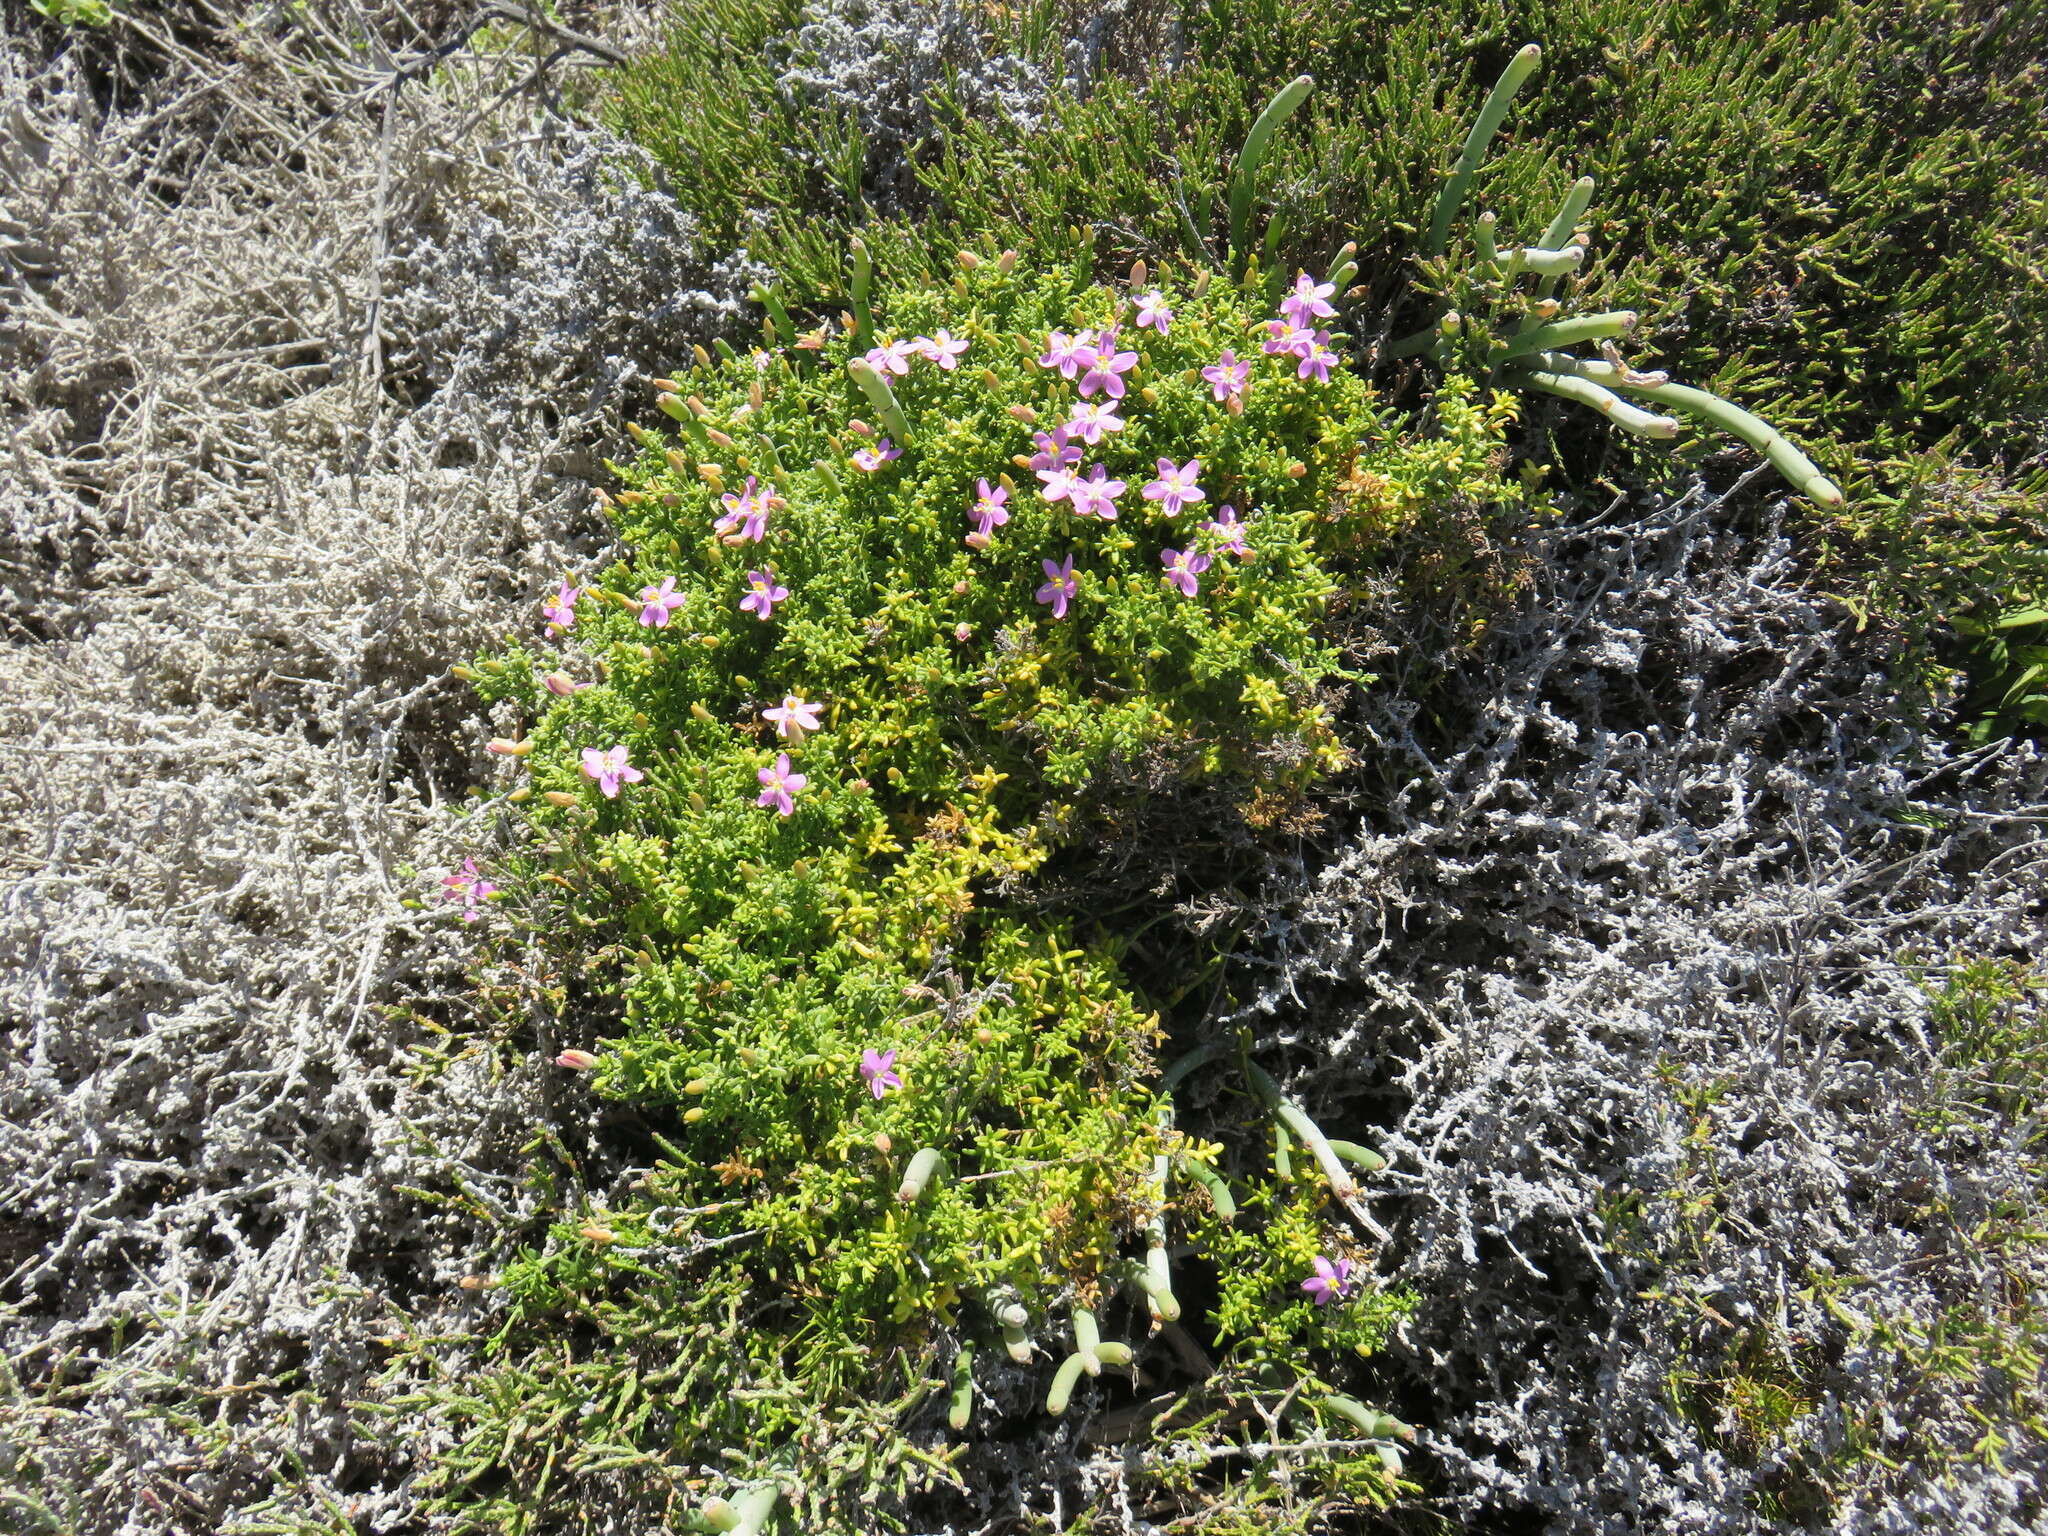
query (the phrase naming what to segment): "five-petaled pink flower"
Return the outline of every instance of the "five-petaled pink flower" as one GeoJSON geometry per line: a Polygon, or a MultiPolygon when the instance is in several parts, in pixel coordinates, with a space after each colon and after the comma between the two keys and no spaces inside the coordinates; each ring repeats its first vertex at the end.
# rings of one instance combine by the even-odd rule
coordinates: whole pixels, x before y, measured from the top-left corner
{"type": "Polygon", "coordinates": [[[1049,331],[1046,352],[1037,359],[1041,367],[1058,370],[1064,379],[1073,380],[1078,370],[1089,360],[1092,350],[1092,333],[1084,332],[1078,337],[1069,337],[1065,332],[1049,331]]]}
{"type": "Polygon", "coordinates": [[[739,604],[740,611],[754,613],[759,619],[765,621],[771,619],[774,606],[790,597],[788,589],[778,584],[771,567],[745,573],[748,591],[739,604]]]}
{"type": "Polygon", "coordinates": [[[1326,301],[1335,293],[1334,285],[1329,283],[1317,284],[1306,271],[1301,271],[1289,293],[1280,301],[1280,312],[1297,327],[1309,328],[1313,319],[1333,317],[1337,311],[1326,301]]]}
{"type": "Polygon", "coordinates": [[[820,730],[819,704],[806,701],[798,694],[786,694],[780,705],[763,711],[764,718],[776,724],[778,735],[794,744],[800,744],[806,735],[820,730]]]}
{"type": "Polygon", "coordinates": [[[761,541],[765,536],[765,527],[769,509],[769,493],[757,490],[756,478],[749,474],[741,494],[724,493],[721,499],[727,513],[714,523],[715,531],[730,541],[761,541]]]}
{"type": "Polygon", "coordinates": [[[1333,1260],[1319,1254],[1313,1261],[1315,1274],[1301,1283],[1301,1288],[1311,1296],[1319,1307],[1347,1297],[1354,1287],[1353,1266],[1350,1261],[1341,1258],[1333,1260]]]}
{"type": "Polygon", "coordinates": [[[1103,434],[1120,432],[1125,426],[1124,420],[1118,416],[1113,402],[1096,403],[1081,401],[1074,404],[1071,418],[1061,430],[1091,446],[1099,445],[1103,434]]]}
{"type": "Polygon", "coordinates": [[[1162,336],[1167,335],[1173,317],[1162,293],[1155,289],[1137,299],[1138,309],[1136,324],[1139,328],[1152,327],[1162,336]]]}
{"type": "Polygon", "coordinates": [[[1243,395],[1248,387],[1251,365],[1249,360],[1239,360],[1231,349],[1225,348],[1217,363],[1201,370],[1201,377],[1211,385],[1215,402],[1222,403],[1243,395]]]}
{"type": "Polygon", "coordinates": [[[911,345],[915,347],[919,356],[938,365],[943,370],[951,371],[957,368],[959,355],[967,350],[970,344],[967,340],[953,338],[948,330],[941,328],[934,337],[913,337],[911,345]]]}
{"type": "Polygon", "coordinates": [[[859,1069],[872,1095],[878,1100],[891,1090],[900,1090],[903,1086],[901,1078],[895,1070],[897,1052],[893,1050],[884,1052],[869,1048],[863,1053],[859,1069]]]}
{"type": "Polygon", "coordinates": [[[1073,571],[1073,557],[1069,554],[1060,565],[1049,559],[1042,559],[1041,565],[1049,580],[1036,591],[1035,602],[1052,605],[1054,620],[1062,619],[1066,616],[1069,602],[1077,595],[1078,583],[1073,571]]]}
{"type": "Polygon", "coordinates": [[[1037,476],[1042,482],[1041,495],[1047,502],[1057,502],[1075,495],[1082,482],[1071,466],[1065,463],[1059,463],[1037,470],[1037,476]]]}
{"type": "Polygon", "coordinates": [[[543,614],[552,629],[567,629],[576,623],[575,605],[581,594],[576,585],[563,581],[555,598],[543,604],[543,614]]]}
{"type": "Polygon", "coordinates": [[[1264,323],[1268,338],[1261,344],[1262,351],[1269,355],[1287,354],[1299,357],[1305,354],[1312,344],[1315,334],[1312,329],[1296,326],[1285,321],[1275,320],[1264,323]]]}
{"type": "Polygon", "coordinates": [[[1040,451],[1029,460],[1029,466],[1035,471],[1074,466],[1084,457],[1084,450],[1070,441],[1068,426],[1062,425],[1050,432],[1038,431],[1033,433],[1033,443],[1040,451]]]}
{"type": "Polygon", "coordinates": [[[444,900],[460,900],[463,905],[462,917],[465,922],[475,922],[478,917],[477,905],[497,891],[498,887],[483,877],[474,860],[466,858],[460,872],[446,876],[442,881],[444,900]]]}
{"type": "Polygon", "coordinates": [[[1084,399],[1092,396],[1100,388],[1113,400],[1123,399],[1127,387],[1121,375],[1135,366],[1138,357],[1134,351],[1116,351],[1116,333],[1113,328],[1106,332],[1086,359],[1087,366],[1078,383],[1079,392],[1084,399]]]}
{"type": "Polygon", "coordinates": [[[1231,504],[1223,504],[1218,510],[1215,518],[1200,525],[1200,531],[1216,536],[1218,553],[1227,552],[1243,558],[1251,556],[1252,552],[1244,537],[1243,525],[1231,504]]]}
{"type": "Polygon", "coordinates": [[[865,353],[865,360],[880,374],[908,375],[910,358],[918,352],[923,338],[886,343],[875,347],[865,353]]]}
{"type": "Polygon", "coordinates": [[[639,594],[643,606],[638,618],[639,625],[653,627],[666,627],[675,609],[684,605],[687,599],[675,590],[674,577],[666,577],[659,588],[649,585],[643,587],[639,594]]]}
{"type": "Polygon", "coordinates": [[[889,438],[883,437],[875,447],[858,450],[851,455],[852,464],[864,471],[871,472],[877,471],[885,463],[900,457],[902,450],[896,447],[889,438]]]}
{"type": "Polygon", "coordinates": [[[764,786],[756,802],[761,807],[773,807],[785,818],[794,811],[793,795],[805,788],[808,782],[807,775],[791,771],[791,761],[787,753],[779,753],[773,766],[757,770],[757,780],[764,786]]]}
{"type": "Polygon", "coordinates": [[[977,499],[968,516],[975,526],[965,540],[970,546],[979,549],[987,549],[993,528],[1008,523],[1010,515],[1006,509],[1009,492],[1008,488],[1000,485],[993,486],[983,477],[977,481],[977,499]]]}
{"type": "Polygon", "coordinates": [[[1098,464],[1093,467],[1087,480],[1075,478],[1069,491],[1070,508],[1076,516],[1094,516],[1104,521],[1115,521],[1119,515],[1115,500],[1127,487],[1126,481],[1108,478],[1106,467],[1098,464]]]}
{"type": "Polygon", "coordinates": [[[1338,360],[1338,355],[1329,348],[1330,334],[1324,330],[1313,333],[1308,346],[1298,354],[1299,359],[1297,374],[1299,378],[1315,377],[1320,382],[1328,383],[1330,366],[1338,360]]]}
{"type": "Polygon", "coordinates": [[[1195,482],[1200,472],[1200,460],[1196,457],[1177,469],[1169,458],[1161,458],[1156,461],[1158,477],[1142,488],[1141,495],[1146,499],[1160,502],[1162,511],[1169,517],[1177,517],[1186,506],[1206,500],[1206,492],[1195,482]]]}
{"type": "Polygon", "coordinates": [[[628,747],[622,744],[601,751],[594,748],[584,748],[581,755],[582,771],[585,776],[598,782],[600,790],[606,798],[616,798],[621,783],[637,783],[644,778],[643,773],[628,763],[628,747]]]}
{"type": "Polygon", "coordinates": [[[1162,550],[1160,558],[1166,569],[1164,579],[1187,597],[1195,597],[1199,591],[1197,577],[1208,569],[1211,563],[1210,556],[1190,550],[1181,551],[1169,548],[1162,550]]]}

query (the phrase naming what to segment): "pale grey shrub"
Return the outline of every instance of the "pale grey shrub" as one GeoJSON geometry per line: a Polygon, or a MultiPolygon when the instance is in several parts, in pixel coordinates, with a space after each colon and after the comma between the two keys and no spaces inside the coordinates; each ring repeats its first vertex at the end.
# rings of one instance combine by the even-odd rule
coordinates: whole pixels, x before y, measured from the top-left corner
{"type": "Polygon", "coordinates": [[[361,1433],[350,1404],[378,1397],[379,1339],[403,1323],[450,1324],[471,1305],[458,1280],[490,1264],[491,1221],[425,1204],[407,1189],[468,1190],[479,1209],[517,1221],[540,1209],[520,1150],[548,1123],[609,1177],[582,1095],[558,1095],[551,1023],[484,1025],[473,1004],[474,934],[433,898],[435,874],[494,845],[496,822],[470,795],[511,781],[480,744],[507,722],[481,719],[448,665],[535,618],[540,592],[605,553],[590,481],[643,371],[734,320],[745,267],[706,252],[617,144],[498,93],[530,60],[460,62],[395,88],[387,71],[419,37],[387,6],[370,34],[352,5],[223,13],[195,4],[174,18],[123,8],[122,36],[150,66],[107,96],[108,54],[0,38],[0,376],[10,453],[0,492],[7,645],[0,672],[0,1350],[1,1524],[86,1532],[234,1531],[261,1519],[328,1522],[341,1509],[384,1531],[414,1520],[416,1459],[432,1442],[406,1422],[361,1433]],[[423,1016],[470,1029],[462,1048],[424,1056],[423,1016]]]}
{"type": "MultiPolygon", "coordinates": [[[[1855,1314],[1932,1324],[1947,1308],[2038,1308],[2048,1268],[2037,1248],[1990,1255],[1966,1235],[1990,1216],[2040,1225],[2042,1167],[2026,1126],[1979,1115],[1975,1132],[1938,1138],[1920,1120],[1951,1089],[1915,960],[2048,954],[2043,756],[2024,744],[1956,753],[1916,721],[1887,674],[1888,646],[1806,589],[1783,524],[1697,490],[1670,502],[1626,500],[1529,535],[1530,597],[1475,658],[1453,665],[1425,711],[1408,688],[1367,690],[1351,725],[1381,774],[1360,790],[1356,835],[1275,885],[1249,1019],[1332,1125],[1382,1126],[1386,1278],[1415,1287],[1421,1306],[1400,1340],[1409,1370],[1379,1384],[1426,1427],[1424,1468],[1465,1519],[1516,1515],[1554,1532],[2039,1530],[2048,1448],[2019,1431],[2002,1467],[1968,1454],[2008,1382],[1930,1380],[1831,1312],[1809,1287],[1834,1277],[1855,1314]],[[1680,1407],[1671,1379],[1725,1379],[1747,1349],[1786,1352],[1808,1401],[1783,1434],[1747,1444],[1725,1401],[1680,1407]],[[1892,1473],[1853,1443],[1857,1421],[1875,1427],[1873,1449],[1905,1463],[1892,1473]]],[[[1383,614],[1393,667],[1422,615],[1383,614]]]]}

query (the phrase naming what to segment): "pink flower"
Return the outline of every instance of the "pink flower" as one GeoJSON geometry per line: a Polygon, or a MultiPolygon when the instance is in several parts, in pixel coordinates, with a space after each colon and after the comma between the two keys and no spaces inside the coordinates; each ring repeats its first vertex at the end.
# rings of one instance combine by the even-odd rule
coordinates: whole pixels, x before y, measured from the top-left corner
{"type": "Polygon", "coordinates": [[[543,604],[543,614],[552,630],[568,629],[576,623],[575,605],[581,594],[578,588],[569,582],[563,581],[555,598],[543,604]]]}
{"type": "Polygon", "coordinates": [[[1051,559],[1043,559],[1041,565],[1049,580],[1036,591],[1035,602],[1052,605],[1054,620],[1063,619],[1067,614],[1069,602],[1077,595],[1078,583],[1073,571],[1073,557],[1069,555],[1058,566],[1051,559]]]}
{"type": "Polygon", "coordinates": [[[975,526],[967,541],[975,548],[986,548],[993,528],[1006,524],[1011,516],[1006,509],[1009,492],[1004,486],[992,486],[985,478],[977,480],[977,499],[968,516],[975,526]]]}
{"type": "Polygon", "coordinates": [[[1321,1306],[1348,1296],[1354,1288],[1353,1265],[1346,1259],[1331,1260],[1319,1254],[1313,1261],[1315,1274],[1301,1283],[1301,1288],[1321,1306]]]}
{"type": "Polygon", "coordinates": [[[448,875],[442,880],[443,900],[460,900],[463,905],[462,917],[465,922],[475,922],[478,917],[477,904],[496,892],[499,887],[484,878],[473,859],[466,859],[460,872],[448,875]]]}
{"type": "Polygon", "coordinates": [[[1187,597],[1198,596],[1199,588],[1196,577],[1210,567],[1211,559],[1208,555],[1189,550],[1179,551],[1169,548],[1161,552],[1160,558],[1166,569],[1164,579],[1187,597]]]}
{"type": "Polygon", "coordinates": [[[859,1069],[874,1098],[879,1100],[892,1090],[900,1090],[903,1086],[902,1080],[893,1068],[898,1054],[893,1050],[884,1052],[869,1048],[863,1053],[859,1069]]]}
{"type": "Polygon", "coordinates": [[[1297,327],[1308,328],[1313,319],[1332,317],[1337,312],[1326,302],[1334,293],[1334,285],[1327,283],[1318,285],[1305,271],[1300,271],[1291,291],[1280,301],[1280,312],[1297,327]]]}
{"type": "Polygon", "coordinates": [[[1069,428],[1063,424],[1049,433],[1041,431],[1033,433],[1033,443],[1040,451],[1029,460],[1029,468],[1039,471],[1078,464],[1084,455],[1082,448],[1071,443],[1069,428]]]}
{"type": "Polygon", "coordinates": [[[607,798],[616,798],[621,783],[636,783],[644,779],[644,774],[628,763],[628,748],[621,744],[602,751],[592,748],[584,748],[581,755],[583,775],[597,781],[602,794],[607,798]]]}
{"type": "Polygon", "coordinates": [[[778,735],[794,744],[800,744],[806,735],[820,730],[819,705],[805,700],[798,694],[786,694],[780,706],[764,710],[764,718],[776,724],[778,735]]]}
{"type": "Polygon", "coordinates": [[[1080,439],[1091,446],[1098,445],[1104,433],[1114,433],[1123,430],[1125,423],[1116,413],[1114,403],[1075,402],[1071,418],[1062,429],[1072,437],[1080,439]]]}
{"type": "Polygon", "coordinates": [[[674,577],[667,577],[659,589],[651,585],[642,587],[639,595],[643,605],[637,621],[643,626],[666,627],[670,621],[673,610],[684,605],[687,599],[675,590],[674,577]]]}
{"type": "Polygon", "coordinates": [[[883,437],[875,448],[858,450],[851,455],[852,464],[864,471],[875,472],[885,463],[900,458],[902,450],[894,446],[889,438],[883,437]]]}
{"type": "Polygon", "coordinates": [[[787,753],[779,753],[773,767],[757,769],[757,780],[764,786],[756,802],[761,807],[774,807],[784,818],[794,813],[793,795],[805,788],[808,782],[808,776],[791,771],[791,761],[787,753]]]}
{"type": "Polygon", "coordinates": [[[909,359],[918,352],[922,338],[914,340],[898,341],[876,346],[865,354],[866,361],[880,374],[908,375],[909,359]]]}
{"type": "Polygon", "coordinates": [[[1312,330],[1276,320],[1264,323],[1268,338],[1261,344],[1263,352],[1269,355],[1289,354],[1299,357],[1305,354],[1312,343],[1315,334],[1312,330]]]}
{"type": "Polygon", "coordinates": [[[1239,361],[1231,349],[1226,349],[1221,353],[1218,363],[1202,370],[1200,376],[1212,386],[1214,400],[1220,404],[1245,394],[1249,381],[1251,363],[1247,360],[1239,361]]]}
{"type": "Polygon", "coordinates": [[[1337,354],[1329,348],[1330,334],[1324,330],[1313,333],[1307,348],[1299,353],[1297,376],[1301,378],[1315,377],[1318,382],[1328,383],[1330,366],[1339,360],[1337,354]]]}
{"type": "Polygon", "coordinates": [[[1092,397],[1098,388],[1103,389],[1112,400],[1120,400],[1126,392],[1125,380],[1120,376],[1135,366],[1138,357],[1134,351],[1116,351],[1116,337],[1113,329],[1104,335],[1087,359],[1087,368],[1079,380],[1078,389],[1083,398],[1092,397]]]}
{"type": "Polygon", "coordinates": [[[966,340],[953,338],[948,330],[940,328],[935,338],[920,336],[912,339],[911,345],[917,349],[918,355],[947,371],[956,370],[958,356],[966,351],[971,344],[966,340]]]}
{"type": "Polygon", "coordinates": [[[1048,502],[1056,502],[1073,497],[1082,483],[1071,467],[1065,464],[1060,464],[1053,467],[1038,469],[1037,476],[1042,481],[1041,496],[1048,502]]]}
{"type": "Polygon", "coordinates": [[[1224,503],[1218,510],[1215,518],[1200,525],[1200,531],[1216,536],[1218,552],[1227,552],[1246,559],[1253,552],[1244,539],[1243,526],[1232,506],[1224,503]]]}
{"type": "Polygon", "coordinates": [[[727,511],[714,525],[716,531],[730,542],[741,540],[758,542],[765,537],[765,525],[769,510],[769,495],[758,490],[755,476],[748,475],[742,494],[726,493],[720,498],[727,511]]]}
{"type": "Polygon", "coordinates": [[[1151,326],[1162,336],[1167,335],[1173,317],[1161,291],[1154,289],[1138,299],[1137,326],[1141,328],[1151,326]]]}
{"type": "Polygon", "coordinates": [[[1089,360],[1091,334],[1084,332],[1081,338],[1071,338],[1065,333],[1056,330],[1048,333],[1047,351],[1036,360],[1041,367],[1058,370],[1065,379],[1072,380],[1081,366],[1089,360]]]}
{"type": "Polygon", "coordinates": [[[1071,509],[1077,516],[1094,516],[1106,521],[1116,521],[1118,514],[1115,498],[1126,490],[1126,481],[1107,478],[1108,472],[1103,465],[1095,465],[1088,479],[1074,478],[1069,493],[1071,509]]]}
{"type": "Polygon", "coordinates": [[[1141,489],[1142,498],[1160,502],[1162,511],[1169,517],[1177,517],[1186,506],[1205,500],[1206,494],[1196,482],[1200,469],[1200,460],[1196,457],[1177,469],[1169,458],[1161,458],[1155,461],[1159,476],[1141,489]]]}
{"type": "Polygon", "coordinates": [[[768,621],[772,616],[774,606],[790,597],[789,590],[776,582],[772,568],[746,572],[748,593],[739,604],[740,612],[754,612],[761,621],[768,621]]]}

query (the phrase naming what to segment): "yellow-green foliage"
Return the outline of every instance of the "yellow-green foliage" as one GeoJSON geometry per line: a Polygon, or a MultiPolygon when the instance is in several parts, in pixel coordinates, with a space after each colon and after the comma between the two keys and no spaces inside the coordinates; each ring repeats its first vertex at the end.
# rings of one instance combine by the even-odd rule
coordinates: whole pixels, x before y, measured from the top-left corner
{"type": "MultiPolygon", "coordinates": [[[[1154,1068],[1162,1021],[1120,970],[1118,933],[1033,912],[1033,872],[1115,818],[1120,802],[1202,784],[1284,801],[1345,761],[1325,715],[1326,688],[1347,678],[1321,622],[1333,595],[1437,513],[1517,502],[1497,473],[1510,403],[1447,387],[1427,437],[1398,432],[1355,374],[1302,378],[1293,358],[1259,354],[1257,297],[1165,278],[1171,334],[1137,329],[1125,295],[1074,270],[1027,274],[1008,259],[969,260],[952,287],[901,292],[884,304],[875,343],[947,331],[969,344],[953,370],[917,356],[883,399],[848,375],[869,338],[833,337],[684,371],[667,409],[688,419],[669,440],[650,433],[611,510],[631,557],[582,587],[564,654],[521,640],[474,669],[483,692],[530,709],[532,854],[508,882],[531,923],[600,929],[622,963],[618,1036],[601,1044],[592,1082],[657,1125],[663,1155],[628,1202],[574,1213],[501,1279],[518,1303],[502,1342],[522,1400],[626,1400],[583,1431],[612,1450],[608,1476],[652,1478],[677,1457],[794,1473],[810,1529],[842,1529],[844,1501],[879,1477],[868,1432],[837,1461],[839,1438],[875,1421],[874,1394],[915,1393],[948,1337],[997,1339],[995,1306],[1021,1305],[1049,1348],[1070,1308],[1111,1305],[1152,1230],[1209,1242],[1232,1276],[1214,1325],[1227,1354],[1216,1390],[1288,1392],[1324,1351],[1373,1348],[1400,1303],[1371,1293],[1319,1309],[1298,1290],[1316,1254],[1340,1248],[1314,1164],[1258,1190],[1237,1226],[1197,1221],[1210,1196],[1157,1173],[1204,1152],[1172,1131],[1154,1068]],[[1115,325],[1133,357],[1119,430],[1085,454],[1127,484],[1113,522],[1045,501],[1022,458],[1075,404],[1078,386],[1037,361],[1049,334],[1115,325]],[[1196,461],[1206,500],[1173,516],[1142,494],[1163,460],[1196,461]],[[1229,347],[1254,360],[1241,409],[1227,408],[1199,373],[1229,347]],[[1008,479],[1008,522],[967,543],[978,483],[1008,479]],[[1073,558],[1077,592],[1064,619],[1037,599],[1049,558],[1073,558]],[[582,756],[618,747],[643,777],[606,796],[582,756]],[[785,740],[763,713],[793,695],[817,707],[817,731],[785,740]],[[774,497],[760,542],[722,516],[747,494],[774,497]],[[1193,595],[1165,579],[1167,549],[1207,551],[1193,595]],[[652,1377],[623,1392],[614,1351],[658,1372],[661,1412],[642,1414],[652,1377]],[[759,802],[781,755],[805,781],[782,808],[759,802]],[[883,419],[908,441],[900,457],[857,468],[883,419]],[[767,571],[787,594],[765,619],[740,607],[767,571]],[[1241,511],[1245,554],[1205,524],[1225,502],[1241,511]],[[862,1071],[867,1052],[887,1052],[900,1086],[862,1071]],[[537,680],[549,668],[587,686],[566,695],[537,680]],[[639,594],[670,591],[659,625],[639,594]],[[752,1382],[736,1400],[704,1384],[752,1382]]],[[[447,1471],[508,1473],[517,1497],[452,1500],[482,1524],[527,1529],[542,1477],[487,1385],[448,1406],[465,1429],[447,1471]]],[[[889,1441],[903,1477],[945,1480],[946,1462],[889,1441]]]]}

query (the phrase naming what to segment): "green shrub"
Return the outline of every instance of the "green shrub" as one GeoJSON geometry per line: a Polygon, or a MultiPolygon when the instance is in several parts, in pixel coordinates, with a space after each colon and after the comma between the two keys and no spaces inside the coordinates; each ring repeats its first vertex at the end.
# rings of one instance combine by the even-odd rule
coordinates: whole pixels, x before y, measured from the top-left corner
{"type": "MultiPolygon", "coordinates": [[[[1364,1412],[1318,1377],[1325,1352],[1371,1353],[1402,1309],[1392,1294],[1313,1306],[1299,1288],[1318,1256],[1364,1258],[1325,1206],[1354,1187],[1335,1150],[1254,1065],[1241,1070],[1299,1149],[1270,1173],[1236,1169],[1242,1204],[1212,1167],[1222,1150],[1176,1130],[1155,1055],[1169,1025],[1122,967],[1134,916],[1038,899],[1045,871],[1102,841],[1142,801],[1172,823],[1175,798],[1203,786],[1255,833],[1345,760],[1326,719],[1331,688],[1360,681],[1333,647],[1325,611],[1397,545],[1475,507],[1516,508],[1499,439],[1514,406],[1450,380],[1425,435],[1404,434],[1359,377],[1260,353],[1258,295],[1163,279],[1171,333],[1138,329],[1122,294],[1073,268],[1029,274],[1005,258],[963,261],[954,285],[892,295],[879,333],[760,352],[664,381],[676,438],[647,434],[611,510],[632,559],[573,593],[577,661],[522,640],[469,669],[484,693],[532,712],[524,756],[535,840],[505,878],[530,930],[600,937],[622,964],[618,1034],[590,1057],[593,1086],[647,1116],[661,1153],[629,1201],[571,1215],[499,1278],[515,1304],[485,1380],[428,1394],[462,1429],[443,1471],[506,1490],[450,1496],[478,1525],[521,1531],[598,1473],[645,1490],[678,1465],[724,1458],[742,1479],[777,1478],[812,1529],[868,1529],[848,1513],[862,1489],[943,1484],[953,1465],[913,1412],[961,1338],[1028,1351],[1069,1333],[1051,1407],[1091,1363],[1128,1359],[1090,1330],[1178,1316],[1168,1244],[1185,1240],[1229,1275],[1212,1318],[1188,1320],[1218,1349],[1218,1372],[1188,1402],[1287,1401],[1310,1422],[1364,1412]],[[1075,407],[1080,385],[1037,361],[1050,335],[1115,325],[1128,358],[1128,394],[1085,458],[1123,485],[1114,521],[1043,500],[1026,451],[1075,407]],[[905,376],[861,375],[898,340],[952,335],[968,344],[953,368],[913,356],[905,376]],[[592,1400],[571,1449],[515,1432],[592,1400]],[[1228,405],[1201,371],[1242,347],[1249,385],[1228,405]],[[1190,466],[1205,498],[1170,515],[1165,471],[1190,466]],[[1070,601],[1057,602],[1054,558],[1074,566],[1070,601]],[[1003,522],[969,513],[1007,487],[1003,522]]],[[[1372,1417],[1377,1450],[1321,1455],[1331,1498],[1395,1486],[1394,1421],[1372,1417]]],[[[1230,1056],[1224,1041],[1183,1062],[1176,1076],[1230,1056]]]]}

